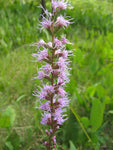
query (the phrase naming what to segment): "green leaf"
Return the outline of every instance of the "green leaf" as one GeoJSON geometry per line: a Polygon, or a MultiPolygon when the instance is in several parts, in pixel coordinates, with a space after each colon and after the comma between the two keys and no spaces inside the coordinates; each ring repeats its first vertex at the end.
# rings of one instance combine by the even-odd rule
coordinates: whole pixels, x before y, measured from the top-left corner
{"type": "Polygon", "coordinates": [[[111,110],[107,112],[110,114],[113,114],[113,110],[111,110]]]}
{"type": "Polygon", "coordinates": [[[106,95],[106,92],[104,88],[100,85],[99,84],[96,88],[96,91],[99,98],[104,97],[102,96],[106,95]]]}
{"type": "Polygon", "coordinates": [[[70,145],[70,150],[77,150],[72,141],[69,141],[70,145]]]}
{"type": "Polygon", "coordinates": [[[21,95],[21,96],[17,98],[16,102],[18,102],[27,95],[21,95]]]}
{"type": "MultiPolygon", "coordinates": [[[[11,145],[13,146],[13,150],[20,150],[21,149],[21,144],[20,143],[21,143],[21,140],[19,134],[17,133],[17,131],[13,130],[9,135],[7,138],[6,141],[10,147],[11,149],[11,145]],[[11,142],[11,144],[9,144],[11,142]]],[[[12,150],[12,149],[11,150],[12,150]]]]}
{"type": "Polygon", "coordinates": [[[105,99],[105,104],[110,104],[112,101],[109,96],[106,96],[105,99]]]}
{"type": "Polygon", "coordinates": [[[95,93],[96,87],[95,86],[91,86],[87,88],[87,92],[90,97],[93,97],[95,93]]]}
{"type": "Polygon", "coordinates": [[[6,128],[10,126],[10,117],[6,115],[3,115],[3,113],[0,113],[0,127],[2,128],[6,128]]]}
{"type": "Polygon", "coordinates": [[[88,127],[90,123],[89,119],[86,117],[82,117],[81,120],[82,124],[83,122],[84,127],[88,127]]]}
{"type": "Polygon", "coordinates": [[[102,104],[99,99],[94,99],[92,103],[91,115],[90,116],[90,121],[92,128],[93,131],[95,131],[101,126],[103,119],[103,112],[105,107],[105,103],[103,102],[102,104]]]}
{"type": "Polygon", "coordinates": [[[12,146],[11,142],[7,141],[6,143],[5,141],[5,144],[8,148],[10,150],[15,150],[13,148],[13,144],[12,146]]]}
{"type": "Polygon", "coordinates": [[[10,118],[10,126],[12,127],[14,123],[16,115],[14,108],[12,106],[8,106],[5,111],[4,114],[5,116],[9,116],[10,118]]]}

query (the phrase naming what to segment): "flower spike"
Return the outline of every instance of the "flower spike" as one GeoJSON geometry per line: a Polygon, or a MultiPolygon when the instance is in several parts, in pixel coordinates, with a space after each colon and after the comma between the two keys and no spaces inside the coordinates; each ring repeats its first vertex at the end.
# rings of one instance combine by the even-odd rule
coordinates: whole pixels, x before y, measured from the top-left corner
{"type": "Polygon", "coordinates": [[[63,16],[58,14],[61,10],[65,10],[69,7],[70,8],[68,1],[62,0],[51,0],[51,4],[52,12],[49,12],[41,7],[44,11],[46,15],[46,17],[42,15],[42,20],[40,24],[41,29],[45,29],[48,30],[51,35],[51,37],[52,41],[48,41],[48,43],[47,43],[42,39],[39,40],[39,42],[34,44],[38,49],[38,53],[33,53],[32,56],[36,58],[39,63],[42,63],[42,67],[38,70],[38,75],[34,79],[42,80],[43,85],[38,88],[34,94],[37,98],[37,104],[36,108],[41,110],[42,114],[41,124],[46,126],[47,124],[48,128],[45,132],[47,136],[48,137],[44,143],[45,147],[46,146],[47,150],[51,150],[56,147],[57,142],[56,139],[56,135],[55,137],[56,132],[59,128],[59,126],[63,124],[68,118],[66,113],[66,109],[69,105],[70,100],[69,100],[68,96],[68,92],[66,92],[64,88],[69,81],[69,71],[67,70],[70,70],[69,65],[70,61],[68,56],[70,55],[71,51],[66,50],[66,44],[72,44],[64,37],[66,36],[60,38],[56,36],[56,31],[58,31],[61,27],[65,28],[69,26],[71,23],[71,19],[66,20],[63,16]]]}

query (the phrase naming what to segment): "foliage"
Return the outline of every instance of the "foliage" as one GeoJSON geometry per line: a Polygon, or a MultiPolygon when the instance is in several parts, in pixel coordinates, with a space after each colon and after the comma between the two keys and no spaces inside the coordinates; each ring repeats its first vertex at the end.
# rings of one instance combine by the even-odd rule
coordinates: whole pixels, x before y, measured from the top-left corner
{"type": "MultiPolygon", "coordinates": [[[[65,30],[65,31],[70,39],[74,43],[73,48],[75,47],[74,54],[71,58],[72,61],[71,66],[72,66],[70,82],[66,89],[70,94],[71,104],[69,106],[73,108],[74,114],[70,109],[68,110],[69,114],[69,119],[56,135],[59,137],[57,149],[60,150],[62,149],[67,150],[75,149],[80,150],[89,150],[112,149],[113,145],[112,141],[113,137],[112,133],[113,129],[113,96],[112,92],[113,86],[113,27],[112,1],[91,0],[83,1],[78,0],[73,2],[74,9],[66,13],[71,15],[74,21],[74,25],[65,30]],[[90,142],[80,125],[81,122],[91,140],[90,142]],[[74,113],[77,115],[80,121],[78,121],[74,113]]],[[[34,75],[35,77],[35,69],[37,65],[31,57],[31,53],[35,51],[32,47],[28,46],[33,42],[38,41],[39,37],[44,37],[48,35],[45,30],[41,35],[39,30],[37,30],[37,18],[39,18],[40,10],[36,7],[38,2],[34,0],[27,1],[17,0],[13,1],[11,0],[6,3],[2,0],[0,2],[0,18],[1,20],[0,25],[0,90],[0,150],[14,150],[27,149],[32,150],[37,149],[42,150],[44,149],[43,145],[44,129],[40,124],[40,112],[34,109],[35,105],[34,102],[35,98],[31,95],[35,85],[41,84],[36,80],[31,80],[34,75]]],[[[66,49],[73,49],[68,44],[66,49]]]]}

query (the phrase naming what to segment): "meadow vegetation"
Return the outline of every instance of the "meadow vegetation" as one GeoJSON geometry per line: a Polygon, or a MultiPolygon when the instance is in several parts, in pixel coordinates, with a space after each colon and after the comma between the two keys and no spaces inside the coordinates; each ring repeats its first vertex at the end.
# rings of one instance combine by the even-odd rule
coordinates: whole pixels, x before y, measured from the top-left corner
{"type": "MultiPolygon", "coordinates": [[[[69,119],[65,123],[60,129],[57,134],[58,144],[56,150],[112,150],[113,146],[113,79],[113,0],[71,0],[74,7],[74,10],[69,10],[65,13],[73,18],[74,23],[66,29],[64,34],[73,42],[73,46],[67,45],[67,50],[74,49],[74,54],[71,58],[72,62],[71,65],[72,69],[70,73],[70,83],[67,84],[66,91],[68,91],[70,95],[69,96],[71,100],[70,107],[68,110],[69,119]]],[[[37,29],[41,11],[37,6],[40,2],[36,0],[0,0],[0,150],[43,150],[45,149],[43,145],[45,134],[45,129],[40,124],[40,111],[34,108],[36,99],[32,94],[40,83],[40,80],[32,80],[32,78],[36,76],[37,61],[30,55],[37,50],[30,45],[42,38],[46,40],[50,38],[46,30],[44,30],[41,34],[39,29],[37,29]]],[[[50,6],[49,0],[47,0],[46,7],[50,6]]]]}

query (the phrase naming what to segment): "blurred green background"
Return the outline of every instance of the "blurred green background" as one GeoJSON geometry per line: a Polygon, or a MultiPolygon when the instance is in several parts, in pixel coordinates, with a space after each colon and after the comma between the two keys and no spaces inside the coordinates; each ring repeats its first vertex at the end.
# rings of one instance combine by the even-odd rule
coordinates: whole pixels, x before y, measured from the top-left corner
{"type": "MultiPolygon", "coordinates": [[[[113,150],[113,0],[71,0],[72,5],[74,6],[74,10],[67,10],[66,14],[74,19],[74,23],[70,27],[63,32],[74,45],[73,46],[67,45],[67,49],[75,49],[74,54],[71,58],[72,61],[71,66],[72,67],[70,81],[66,88],[70,95],[71,102],[68,111],[69,119],[60,129],[57,134],[57,146],[56,150],[113,150]]],[[[35,109],[35,102],[36,98],[32,96],[33,92],[41,82],[37,80],[31,80],[37,72],[37,62],[32,58],[31,54],[37,50],[29,45],[37,41],[43,37],[46,41],[50,39],[48,32],[45,30],[40,33],[39,29],[37,29],[40,17],[41,10],[37,7],[41,1],[37,0],[0,0],[0,150],[45,150],[43,143],[46,137],[44,131],[46,127],[40,125],[40,111],[35,109]]],[[[49,9],[50,5],[49,0],[46,0],[46,5],[49,9]]]]}

